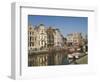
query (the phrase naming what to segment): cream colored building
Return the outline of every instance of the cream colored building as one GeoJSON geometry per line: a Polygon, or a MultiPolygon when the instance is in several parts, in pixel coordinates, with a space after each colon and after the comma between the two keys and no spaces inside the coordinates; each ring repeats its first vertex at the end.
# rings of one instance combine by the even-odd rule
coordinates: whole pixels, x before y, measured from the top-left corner
{"type": "Polygon", "coordinates": [[[29,25],[28,28],[28,49],[31,50],[29,49],[34,49],[35,47],[36,37],[36,33],[33,26],[31,25],[29,25]]]}
{"type": "Polygon", "coordinates": [[[73,45],[81,45],[82,43],[82,37],[81,33],[75,32],[77,33],[72,33],[67,35],[67,43],[73,45]]]}
{"type": "Polygon", "coordinates": [[[35,28],[37,32],[36,37],[37,35],[37,39],[36,44],[37,49],[41,49],[39,50],[44,49],[47,47],[47,35],[45,26],[42,24],[39,25],[39,26],[35,28]]]}
{"type": "Polygon", "coordinates": [[[37,26],[32,27],[34,26],[30,25],[28,27],[28,45],[30,51],[30,49],[34,50],[38,50],[43,49],[47,47],[47,35],[45,26],[42,24],[41,24],[37,26]]]}
{"type": "Polygon", "coordinates": [[[63,38],[61,34],[59,29],[55,29],[54,38],[54,46],[62,47],[63,43],[63,38]]]}

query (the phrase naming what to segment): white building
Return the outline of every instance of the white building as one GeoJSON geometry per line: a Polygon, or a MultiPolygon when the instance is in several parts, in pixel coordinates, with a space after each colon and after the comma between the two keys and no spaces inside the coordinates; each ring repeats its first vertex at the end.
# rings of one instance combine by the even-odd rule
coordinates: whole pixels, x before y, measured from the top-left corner
{"type": "Polygon", "coordinates": [[[28,27],[28,50],[33,49],[35,48],[36,38],[36,33],[33,26],[30,24],[28,27]]]}
{"type": "Polygon", "coordinates": [[[67,38],[67,43],[73,45],[80,45],[82,42],[82,37],[81,33],[76,33],[78,32],[74,33],[68,34],[66,38],[67,38]]]}
{"type": "Polygon", "coordinates": [[[54,38],[54,46],[57,46],[62,47],[63,42],[63,38],[59,30],[60,29],[55,29],[54,38]]]}
{"type": "Polygon", "coordinates": [[[45,26],[42,24],[38,25],[40,26],[34,26],[34,27],[31,25],[28,26],[28,46],[29,50],[32,49],[32,50],[36,50],[39,49],[37,50],[42,49],[48,46],[46,46],[47,44],[47,35],[45,26]]]}
{"type": "Polygon", "coordinates": [[[47,47],[47,35],[45,26],[42,24],[39,25],[39,26],[35,28],[37,30],[37,34],[35,35],[37,35],[37,39],[36,46],[38,49],[42,49],[47,47]]]}

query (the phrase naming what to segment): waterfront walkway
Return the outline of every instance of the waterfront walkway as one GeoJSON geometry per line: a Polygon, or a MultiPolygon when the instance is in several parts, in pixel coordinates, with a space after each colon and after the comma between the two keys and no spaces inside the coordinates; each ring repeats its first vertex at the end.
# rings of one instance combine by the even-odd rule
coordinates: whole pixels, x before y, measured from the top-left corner
{"type": "Polygon", "coordinates": [[[88,55],[85,55],[83,56],[78,59],[76,59],[76,60],[71,62],[70,64],[88,64],[88,55]]]}

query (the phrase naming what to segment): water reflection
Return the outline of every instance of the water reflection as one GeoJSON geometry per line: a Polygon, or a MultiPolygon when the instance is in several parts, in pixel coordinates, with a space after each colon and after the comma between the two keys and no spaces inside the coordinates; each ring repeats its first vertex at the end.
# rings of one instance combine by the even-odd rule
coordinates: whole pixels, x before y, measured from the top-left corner
{"type": "Polygon", "coordinates": [[[34,51],[28,54],[28,66],[44,66],[59,65],[65,65],[74,64],[78,64],[82,62],[83,65],[85,60],[85,63],[87,63],[87,57],[85,57],[84,61],[83,59],[77,62],[76,63],[77,60],[82,58],[83,57],[87,55],[88,54],[80,53],[75,53],[77,52],[70,54],[69,54],[67,50],[63,49],[58,49],[60,50],[51,49],[53,50],[48,50],[34,51]]]}

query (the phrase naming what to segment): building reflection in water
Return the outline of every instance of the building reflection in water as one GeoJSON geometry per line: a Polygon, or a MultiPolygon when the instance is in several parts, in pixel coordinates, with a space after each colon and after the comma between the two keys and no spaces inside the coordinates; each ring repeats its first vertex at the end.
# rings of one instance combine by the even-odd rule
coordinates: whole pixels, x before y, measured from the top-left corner
{"type": "Polygon", "coordinates": [[[54,49],[47,51],[33,52],[29,54],[28,58],[29,60],[28,61],[28,65],[31,66],[42,66],[55,65],[60,65],[69,64],[67,58],[67,52],[64,52],[64,50],[57,50],[54,49]]]}

